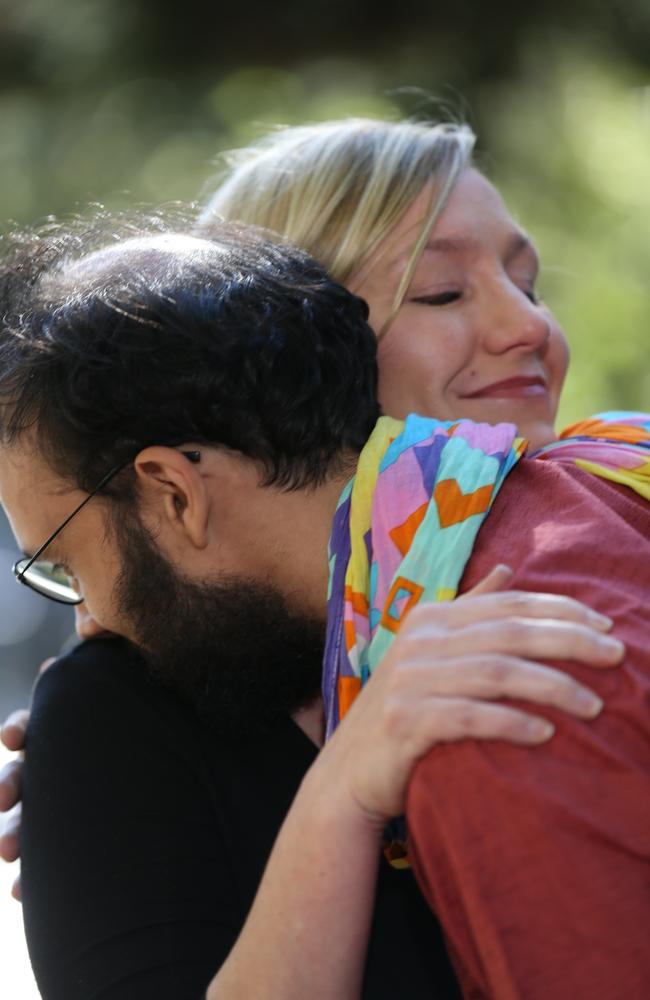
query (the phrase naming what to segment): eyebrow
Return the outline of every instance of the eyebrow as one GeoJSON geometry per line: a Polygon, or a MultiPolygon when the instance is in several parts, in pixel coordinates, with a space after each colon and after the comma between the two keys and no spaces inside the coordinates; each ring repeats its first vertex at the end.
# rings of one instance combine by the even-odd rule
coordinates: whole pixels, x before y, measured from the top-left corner
{"type": "MultiPolygon", "coordinates": [[[[463,238],[450,238],[439,238],[430,240],[423,249],[435,252],[461,252],[472,248],[477,244],[474,240],[463,238]]],[[[515,232],[508,240],[503,260],[507,263],[523,252],[530,252],[537,258],[537,252],[529,237],[521,232],[515,232]]]]}
{"type": "MultiPolygon", "coordinates": [[[[423,252],[428,251],[436,253],[457,253],[469,251],[476,246],[476,241],[462,237],[443,237],[430,239],[423,249],[423,252]]],[[[510,264],[518,256],[523,253],[529,253],[539,262],[538,254],[530,238],[521,232],[514,232],[508,240],[503,258],[506,265],[510,264]]],[[[409,260],[411,250],[399,255],[392,264],[392,269],[409,260]]]]}

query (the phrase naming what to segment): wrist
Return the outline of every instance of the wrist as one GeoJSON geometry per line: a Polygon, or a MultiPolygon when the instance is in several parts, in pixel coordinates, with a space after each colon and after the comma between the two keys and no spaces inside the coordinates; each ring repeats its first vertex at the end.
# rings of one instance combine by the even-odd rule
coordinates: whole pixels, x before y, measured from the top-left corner
{"type": "Polygon", "coordinates": [[[300,789],[303,805],[314,819],[318,819],[325,828],[331,827],[338,837],[354,837],[356,842],[367,842],[379,846],[387,818],[367,808],[358,794],[347,771],[330,751],[331,744],[326,744],[303,779],[300,789]]]}

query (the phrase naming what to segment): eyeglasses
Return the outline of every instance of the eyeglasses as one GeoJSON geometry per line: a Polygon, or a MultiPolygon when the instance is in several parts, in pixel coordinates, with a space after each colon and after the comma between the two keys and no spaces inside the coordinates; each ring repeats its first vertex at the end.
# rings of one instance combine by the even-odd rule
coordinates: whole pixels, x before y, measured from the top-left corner
{"type": "MultiPolygon", "coordinates": [[[[79,605],[84,599],[79,589],[77,581],[61,564],[39,558],[58,535],[95,495],[107,485],[109,481],[135,459],[129,459],[113,468],[105,474],[93,490],[88,495],[56,529],[37,550],[33,555],[19,559],[13,566],[13,572],[16,580],[49,599],[68,605],[79,605]]],[[[181,451],[192,463],[200,462],[200,451],[181,451]]]]}

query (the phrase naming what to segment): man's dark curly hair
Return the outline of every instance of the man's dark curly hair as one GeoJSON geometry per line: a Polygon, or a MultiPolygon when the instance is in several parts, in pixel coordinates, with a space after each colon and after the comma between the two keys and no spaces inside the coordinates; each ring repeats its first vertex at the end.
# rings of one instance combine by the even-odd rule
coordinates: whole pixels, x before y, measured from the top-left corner
{"type": "Polygon", "coordinates": [[[148,445],[190,442],[226,446],[260,463],[265,483],[289,489],[319,485],[348,456],[361,450],[377,418],[375,338],[367,323],[367,305],[331,279],[307,254],[266,234],[232,226],[212,229],[210,240],[164,231],[164,225],[153,225],[154,235],[137,235],[133,229],[108,237],[106,220],[98,227],[46,225],[43,230],[8,237],[0,267],[0,440],[12,445],[27,431],[33,432],[39,452],[55,471],[88,491],[112,467],[127,461],[148,445]]]}

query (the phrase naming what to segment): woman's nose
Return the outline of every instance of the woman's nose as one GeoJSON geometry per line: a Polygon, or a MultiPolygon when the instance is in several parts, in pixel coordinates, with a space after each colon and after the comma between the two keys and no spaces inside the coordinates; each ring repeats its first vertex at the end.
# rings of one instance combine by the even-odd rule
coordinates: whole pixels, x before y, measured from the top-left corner
{"type": "Polygon", "coordinates": [[[543,349],[550,335],[550,322],[544,311],[519,287],[512,285],[499,288],[498,294],[493,294],[490,307],[483,316],[483,346],[490,353],[499,354],[518,349],[525,353],[534,353],[543,349]]]}

